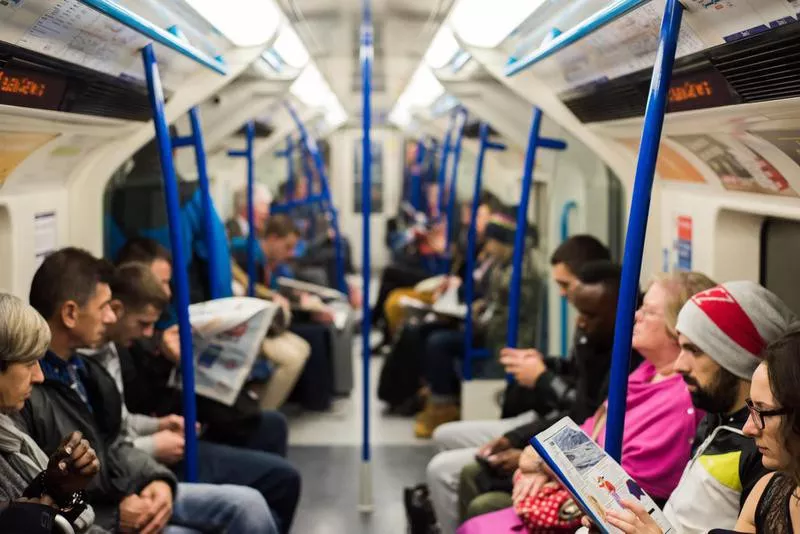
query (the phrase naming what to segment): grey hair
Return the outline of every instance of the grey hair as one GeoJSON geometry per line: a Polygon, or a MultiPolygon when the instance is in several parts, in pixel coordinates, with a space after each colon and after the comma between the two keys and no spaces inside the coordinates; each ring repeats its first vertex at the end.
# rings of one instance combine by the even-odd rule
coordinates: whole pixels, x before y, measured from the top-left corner
{"type": "Polygon", "coordinates": [[[13,295],[0,293],[0,371],[5,371],[8,365],[15,363],[28,363],[39,359],[43,357],[51,341],[51,334],[49,326],[43,317],[31,306],[13,295]]]}
{"type": "MultiPolygon", "coordinates": [[[[264,184],[259,182],[254,184],[254,189],[253,194],[255,203],[262,202],[269,204],[271,204],[273,199],[272,195],[268,187],[264,184]]],[[[246,208],[247,204],[247,185],[245,185],[235,191],[233,199],[235,210],[240,211],[246,208]]]]}

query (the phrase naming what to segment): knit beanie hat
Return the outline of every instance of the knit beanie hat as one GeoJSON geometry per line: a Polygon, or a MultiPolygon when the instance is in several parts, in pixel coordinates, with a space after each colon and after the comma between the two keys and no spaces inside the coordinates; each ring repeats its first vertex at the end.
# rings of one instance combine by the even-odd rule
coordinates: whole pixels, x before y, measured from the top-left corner
{"type": "Polygon", "coordinates": [[[774,294],[758,284],[748,281],[736,281],[723,284],[696,294],[684,304],[679,314],[676,328],[721,366],[739,378],[750,380],[756,368],[761,362],[761,353],[766,346],[788,331],[797,318],[791,310],[774,294]]]}
{"type": "Polygon", "coordinates": [[[497,213],[491,216],[487,225],[485,232],[485,238],[495,240],[508,245],[513,245],[515,240],[516,220],[507,214],[497,213]]]}

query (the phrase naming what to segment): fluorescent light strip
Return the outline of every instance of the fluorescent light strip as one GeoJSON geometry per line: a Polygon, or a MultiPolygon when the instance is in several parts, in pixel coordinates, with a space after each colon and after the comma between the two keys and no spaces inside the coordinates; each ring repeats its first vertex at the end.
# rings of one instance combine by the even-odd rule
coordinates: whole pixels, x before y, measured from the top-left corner
{"type": "Polygon", "coordinates": [[[548,0],[459,0],[452,12],[449,21],[454,30],[463,41],[471,45],[483,48],[495,48],[513,31],[535,11],[548,0]]]}
{"type": "Polygon", "coordinates": [[[188,5],[204,18],[237,47],[243,47],[263,45],[275,34],[281,19],[280,12],[272,0],[185,0],[188,5]]]}

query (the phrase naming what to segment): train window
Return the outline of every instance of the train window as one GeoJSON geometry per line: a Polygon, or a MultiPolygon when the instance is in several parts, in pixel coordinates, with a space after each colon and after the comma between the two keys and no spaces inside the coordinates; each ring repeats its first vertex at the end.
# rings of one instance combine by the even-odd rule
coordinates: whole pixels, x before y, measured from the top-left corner
{"type": "Polygon", "coordinates": [[[761,244],[761,284],[776,294],[796,313],[800,313],[800,288],[797,283],[797,265],[800,265],[800,221],[773,218],[765,219],[762,229],[761,244]]]}
{"type": "Polygon", "coordinates": [[[624,237],[624,222],[623,217],[626,212],[624,188],[619,178],[614,172],[607,168],[608,186],[608,245],[612,258],[618,261],[622,260],[624,237]]]}

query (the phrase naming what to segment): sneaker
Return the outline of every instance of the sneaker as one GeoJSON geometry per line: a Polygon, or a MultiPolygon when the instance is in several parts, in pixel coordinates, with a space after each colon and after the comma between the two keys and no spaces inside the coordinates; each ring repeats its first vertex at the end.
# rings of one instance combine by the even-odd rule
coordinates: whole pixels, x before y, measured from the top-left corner
{"type": "Polygon", "coordinates": [[[414,428],[415,436],[424,439],[429,439],[437,427],[446,423],[460,420],[460,407],[457,403],[435,404],[429,401],[424,410],[417,415],[414,428]]]}
{"type": "Polygon", "coordinates": [[[432,503],[430,499],[428,487],[424,484],[420,484],[414,487],[404,489],[404,501],[408,527],[407,530],[408,534],[440,534],[440,530],[437,523],[432,503]]]}

